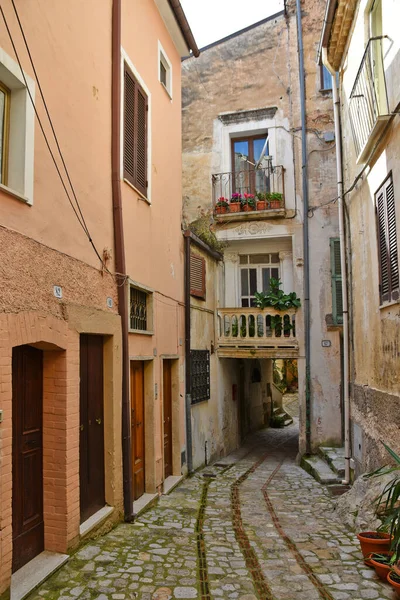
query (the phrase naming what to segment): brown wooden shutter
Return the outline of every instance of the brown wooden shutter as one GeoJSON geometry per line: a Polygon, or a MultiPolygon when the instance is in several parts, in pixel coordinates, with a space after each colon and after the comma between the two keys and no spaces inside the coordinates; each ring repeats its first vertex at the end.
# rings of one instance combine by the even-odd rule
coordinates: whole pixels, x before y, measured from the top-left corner
{"type": "Polygon", "coordinates": [[[206,293],[205,270],[205,260],[204,258],[194,254],[190,254],[190,294],[200,298],[205,299],[206,293]]]}
{"type": "Polygon", "coordinates": [[[375,195],[376,206],[379,268],[380,300],[381,304],[396,300],[400,297],[398,252],[397,243],[397,237],[395,207],[394,192],[392,177],[391,174],[375,195]]]}
{"type": "Polygon", "coordinates": [[[148,99],[146,94],[139,84],[127,65],[125,65],[124,82],[124,178],[134,185],[143,195],[147,196],[147,129],[148,99]]]}

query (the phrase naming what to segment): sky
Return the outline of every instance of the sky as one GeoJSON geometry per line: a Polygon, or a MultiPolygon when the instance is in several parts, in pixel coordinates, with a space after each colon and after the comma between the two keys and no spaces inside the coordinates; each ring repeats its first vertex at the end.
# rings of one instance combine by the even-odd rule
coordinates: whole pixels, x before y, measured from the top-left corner
{"type": "Polygon", "coordinates": [[[181,0],[181,4],[189,23],[198,46],[200,48],[231,34],[263,19],[283,9],[283,0],[181,0]]]}

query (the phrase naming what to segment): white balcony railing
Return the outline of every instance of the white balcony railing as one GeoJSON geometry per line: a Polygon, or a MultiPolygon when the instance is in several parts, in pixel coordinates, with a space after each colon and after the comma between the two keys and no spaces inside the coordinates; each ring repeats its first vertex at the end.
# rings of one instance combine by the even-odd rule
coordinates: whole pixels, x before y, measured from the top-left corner
{"type": "Polygon", "coordinates": [[[279,311],[269,308],[262,309],[254,308],[225,308],[218,310],[219,332],[218,346],[223,347],[285,348],[298,348],[298,343],[296,336],[296,308],[279,311]]]}

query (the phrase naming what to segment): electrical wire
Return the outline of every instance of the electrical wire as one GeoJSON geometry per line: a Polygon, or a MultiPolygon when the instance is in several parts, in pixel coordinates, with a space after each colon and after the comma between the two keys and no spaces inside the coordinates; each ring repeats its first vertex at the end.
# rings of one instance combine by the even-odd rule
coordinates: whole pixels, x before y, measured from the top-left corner
{"type": "MultiPolygon", "coordinates": [[[[11,43],[26,87],[27,91],[44,139],[61,183],[72,209],[79,223],[87,237],[96,255],[100,261],[104,270],[114,278],[114,274],[110,271],[104,262],[94,243],[86,223],[67,168],[56,134],[53,124],[34,64],[17,10],[13,0],[11,0],[30,60],[46,112],[53,134],[61,160],[65,170],[77,207],[75,207],[67,188],[61,172],[54,155],[33,98],[23,69],[22,64],[5,15],[2,7],[0,4],[0,11],[11,43]]],[[[122,283],[116,285],[124,285],[126,280],[127,276],[123,275],[125,279],[122,283]]]]}

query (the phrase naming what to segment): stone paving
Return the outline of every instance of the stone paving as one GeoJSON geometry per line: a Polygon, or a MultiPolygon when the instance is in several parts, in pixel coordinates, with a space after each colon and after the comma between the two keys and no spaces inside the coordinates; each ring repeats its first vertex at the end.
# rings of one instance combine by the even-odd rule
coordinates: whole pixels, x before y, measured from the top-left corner
{"type": "Polygon", "coordinates": [[[108,534],[82,547],[63,568],[31,595],[31,600],[73,600],[159,600],[180,599],[297,600],[384,600],[393,598],[391,588],[378,580],[374,572],[363,564],[357,539],[338,519],[333,511],[334,503],[327,490],[296,465],[297,429],[294,425],[287,428],[265,430],[256,434],[241,451],[213,466],[206,468],[184,481],[168,496],[164,496],[133,524],[121,524],[108,534]]]}

